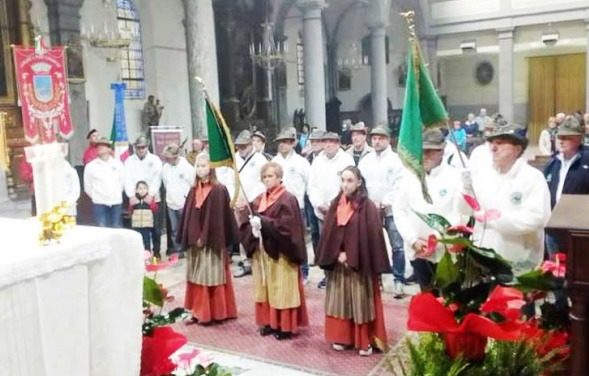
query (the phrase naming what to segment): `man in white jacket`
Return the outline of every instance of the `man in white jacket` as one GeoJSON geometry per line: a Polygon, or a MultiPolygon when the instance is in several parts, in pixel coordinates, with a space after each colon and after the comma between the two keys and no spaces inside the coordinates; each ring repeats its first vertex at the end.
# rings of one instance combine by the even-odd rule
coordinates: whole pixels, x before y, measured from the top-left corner
{"type": "MultiPolygon", "coordinates": [[[[240,192],[235,209],[238,219],[247,218],[250,213],[247,205],[255,200],[261,193],[265,192],[265,187],[261,179],[261,169],[268,161],[261,153],[255,150],[252,144],[252,136],[250,130],[243,130],[237,137],[234,143],[237,149],[236,164],[239,173],[240,185],[240,192]]],[[[241,269],[234,276],[238,278],[251,274],[251,266],[250,262],[245,256],[245,251],[241,249],[242,260],[240,265],[241,269]]]]}
{"type": "Polygon", "coordinates": [[[175,144],[168,144],[163,151],[163,155],[166,161],[162,168],[162,179],[166,192],[166,202],[168,218],[169,218],[172,235],[172,249],[168,250],[167,254],[178,253],[182,255],[185,250],[181,249],[176,240],[178,226],[181,220],[186,197],[195,179],[195,169],[184,157],[180,156],[180,147],[175,144]]]}
{"type": "MultiPolygon", "coordinates": [[[[294,151],[296,140],[296,129],[293,127],[284,129],[275,140],[278,144],[278,153],[272,160],[280,165],[283,170],[283,177],[282,181],[287,191],[294,195],[297,199],[303,222],[305,222],[305,195],[307,188],[310,170],[310,165],[308,161],[294,151]]],[[[308,280],[309,267],[306,262],[301,268],[304,280],[306,283],[308,280]]]]}
{"type": "Polygon", "coordinates": [[[395,199],[394,210],[397,227],[404,241],[404,248],[413,267],[415,277],[423,292],[431,289],[431,283],[437,264],[443,254],[443,249],[441,245],[433,252],[429,252],[427,248],[428,236],[437,234],[415,213],[441,215],[453,225],[461,224],[460,206],[463,201],[462,194],[461,171],[444,162],[444,149],[446,145],[442,132],[438,128],[424,131],[423,140],[425,180],[432,201],[431,205],[424,199],[421,184],[416,175],[406,169],[403,182],[395,199]]]}
{"type": "MultiPolygon", "coordinates": [[[[352,156],[348,154],[340,148],[340,138],[338,134],[332,132],[328,132],[323,135],[323,151],[313,160],[309,177],[308,196],[319,222],[319,234],[323,225],[324,218],[330,206],[332,201],[339,194],[341,184],[340,173],[344,168],[355,165],[352,156]]],[[[326,284],[325,278],[318,285],[319,288],[325,288],[326,284]]]]}
{"type": "Polygon", "coordinates": [[[377,126],[370,132],[371,140],[374,151],[367,154],[361,159],[358,167],[366,181],[369,198],[380,208],[384,218],[384,226],[387,232],[392,249],[392,259],[394,283],[394,297],[400,298],[404,295],[403,286],[405,282],[405,257],[403,247],[403,240],[397,229],[393,215],[393,204],[402,179],[404,169],[401,161],[398,156],[390,147],[390,133],[384,126],[377,126]]]}
{"type": "Polygon", "coordinates": [[[474,194],[481,208],[473,213],[477,220],[474,230],[473,239],[478,245],[493,249],[511,263],[515,274],[521,274],[539,266],[544,256],[544,228],[550,217],[550,194],[542,173],[529,165],[522,155],[527,145],[527,139],[518,134],[516,125],[505,122],[497,126],[494,132],[488,137],[493,163],[493,168],[481,170],[474,174],[463,173],[464,190],[468,193],[474,194]]]}
{"type": "MultiPolygon", "coordinates": [[[[162,165],[161,158],[149,152],[148,147],[147,137],[141,136],[137,138],[134,147],[135,153],[126,159],[124,166],[125,168],[125,193],[129,198],[135,196],[135,190],[137,182],[144,181],[148,184],[148,202],[153,197],[158,204],[160,200],[161,175],[162,165]]],[[[152,237],[154,240],[153,249],[155,257],[160,257],[161,239],[161,233],[160,229],[162,221],[161,209],[158,205],[158,210],[154,216],[155,220],[152,237]]]]}
{"type": "Polygon", "coordinates": [[[98,157],[86,165],[84,171],[84,192],[92,199],[94,222],[101,227],[113,227],[118,228],[122,227],[122,201],[124,185],[124,169],[120,160],[116,159],[112,156],[111,143],[108,139],[103,138],[97,141],[97,149],[98,157]]]}
{"type": "Polygon", "coordinates": [[[345,151],[354,158],[355,166],[358,166],[360,162],[365,156],[374,151],[372,147],[368,145],[367,140],[368,128],[366,127],[364,122],[358,122],[350,127],[350,130],[352,145],[345,151]]]}

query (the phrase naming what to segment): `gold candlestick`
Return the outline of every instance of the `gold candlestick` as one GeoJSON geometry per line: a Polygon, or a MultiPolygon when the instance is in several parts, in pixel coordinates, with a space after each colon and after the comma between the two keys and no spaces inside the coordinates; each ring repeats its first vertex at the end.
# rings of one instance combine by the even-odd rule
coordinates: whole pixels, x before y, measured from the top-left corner
{"type": "Polygon", "coordinates": [[[7,142],[6,124],[7,114],[6,112],[0,112],[0,172],[8,171],[9,167],[9,152],[7,142]]]}

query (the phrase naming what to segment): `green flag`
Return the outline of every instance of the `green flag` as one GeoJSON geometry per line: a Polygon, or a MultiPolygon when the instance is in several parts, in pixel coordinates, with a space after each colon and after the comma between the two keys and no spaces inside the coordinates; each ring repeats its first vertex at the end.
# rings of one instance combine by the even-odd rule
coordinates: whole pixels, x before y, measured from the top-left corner
{"type": "Polygon", "coordinates": [[[232,167],[235,160],[234,156],[235,154],[230,132],[220,112],[206,97],[206,116],[210,159],[211,167],[229,166],[232,167]]]}
{"type": "Polygon", "coordinates": [[[235,163],[235,151],[230,132],[220,111],[211,103],[208,98],[205,99],[206,105],[206,116],[208,137],[210,166],[214,168],[225,166],[233,168],[235,179],[235,189],[231,203],[232,207],[237,198],[239,191],[239,175],[235,163]]]}
{"type": "Polygon", "coordinates": [[[447,121],[448,116],[443,104],[430,78],[422,58],[418,42],[414,40],[410,40],[410,49],[407,60],[407,68],[406,88],[398,144],[398,152],[401,159],[407,168],[416,174],[421,183],[424,199],[432,203],[425,182],[425,172],[423,166],[423,158],[422,135],[424,128],[441,125],[447,121]]]}

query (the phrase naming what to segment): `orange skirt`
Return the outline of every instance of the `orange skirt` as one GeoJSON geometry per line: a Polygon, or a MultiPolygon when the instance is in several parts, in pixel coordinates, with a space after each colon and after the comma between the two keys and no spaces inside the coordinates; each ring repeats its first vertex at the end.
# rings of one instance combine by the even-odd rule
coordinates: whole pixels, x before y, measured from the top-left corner
{"type": "Polygon", "coordinates": [[[386,332],[384,318],[382,302],[380,289],[377,281],[374,282],[374,297],[375,319],[369,323],[359,324],[354,323],[352,319],[341,319],[330,316],[326,316],[325,327],[325,337],[328,342],[351,346],[359,350],[366,350],[370,345],[384,351],[387,344],[386,332]]]}
{"type": "Polygon", "coordinates": [[[285,309],[276,309],[270,306],[269,302],[255,303],[255,315],[256,325],[260,327],[266,326],[270,326],[272,329],[284,332],[296,333],[299,327],[309,326],[309,322],[307,310],[305,301],[303,284],[301,279],[299,277],[300,306],[295,308],[285,309]]]}
{"type": "Polygon", "coordinates": [[[225,274],[226,284],[217,286],[205,286],[187,282],[184,307],[191,311],[192,315],[202,323],[207,323],[211,321],[219,321],[237,317],[237,311],[235,297],[229,265],[228,262],[225,266],[225,274]]]}

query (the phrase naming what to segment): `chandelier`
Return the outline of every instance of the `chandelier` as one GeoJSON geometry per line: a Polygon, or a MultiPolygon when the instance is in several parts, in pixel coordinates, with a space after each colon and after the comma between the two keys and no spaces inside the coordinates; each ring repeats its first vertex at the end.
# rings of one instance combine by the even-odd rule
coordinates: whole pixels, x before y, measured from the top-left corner
{"type": "Polygon", "coordinates": [[[352,43],[345,56],[338,58],[337,64],[339,68],[354,70],[361,68],[362,64],[366,64],[368,60],[364,61],[361,53],[356,42],[352,43]]]}
{"type": "Polygon", "coordinates": [[[284,55],[288,50],[288,46],[285,41],[275,42],[274,37],[274,24],[270,22],[266,19],[264,23],[260,24],[263,30],[262,35],[262,41],[256,45],[253,41],[250,45],[250,55],[253,61],[260,67],[268,71],[273,71],[278,65],[284,61],[284,55]]]}
{"type": "Polygon", "coordinates": [[[104,21],[101,25],[97,26],[92,23],[88,28],[82,23],[80,29],[81,38],[87,41],[92,47],[110,49],[119,49],[128,47],[132,41],[130,30],[120,30],[119,27],[117,17],[117,9],[116,2],[112,0],[103,0],[103,17],[97,19],[103,19],[104,21]]]}

